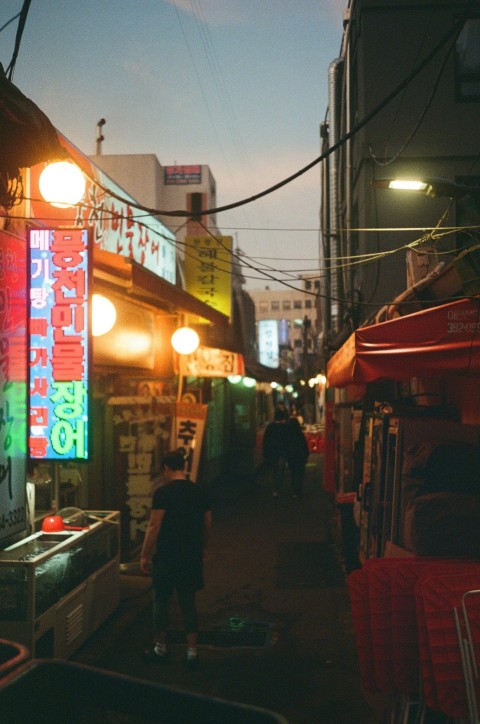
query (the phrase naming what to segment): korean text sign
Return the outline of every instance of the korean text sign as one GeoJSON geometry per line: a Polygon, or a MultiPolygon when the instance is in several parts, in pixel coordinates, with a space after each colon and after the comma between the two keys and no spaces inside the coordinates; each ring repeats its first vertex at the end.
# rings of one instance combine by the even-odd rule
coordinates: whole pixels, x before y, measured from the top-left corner
{"type": "Polygon", "coordinates": [[[177,402],[175,408],[175,416],[174,425],[172,431],[172,449],[183,449],[185,456],[185,477],[195,482],[197,481],[206,417],[207,415],[208,405],[185,402],[177,402]]]}
{"type": "Polygon", "coordinates": [[[227,316],[231,316],[232,245],[232,236],[187,236],[185,240],[189,252],[185,257],[185,269],[186,287],[188,292],[205,303],[227,316]]]}
{"type": "Polygon", "coordinates": [[[29,236],[30,266],[30,327],[29,332],[30,398],[29,445],[30,457],[57,460],[86,460],[89,456],[88,418],[89,410],[88,387],[90,348],[89,339],[89,237],[87,229],[31,229],[29,236]]]}
{"type": "Polygon", "coordinates": [[[26,354],[27,336],[26,251],[24,239],[0,230],[0,542],[26,529],[26,497],[25,478],[27,406],[26,393],[26,381],[27,377],[26,354]]]}

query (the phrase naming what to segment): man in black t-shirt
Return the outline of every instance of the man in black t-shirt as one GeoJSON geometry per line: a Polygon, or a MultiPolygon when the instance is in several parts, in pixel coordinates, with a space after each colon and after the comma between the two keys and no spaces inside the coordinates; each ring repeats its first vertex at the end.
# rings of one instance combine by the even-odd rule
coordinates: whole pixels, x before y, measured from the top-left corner
{"type": "Polygon", "coordinates": [[[151,514],[142,550],[140,566],[142,571],[152,575],[154,599],[153,604],[153,617],[155,640],[153,651],[146,654],[150,660],[161,662],[167,660],[166,636],[169,620],[169,604],[175,590],[187,635],[187,650],[186,665],[192,669],[197,662],[198,619],[195,600],[196,592],[204,587],[203,572],[203,552],[212,518],[209,500],[204,490],[192,481],[185,479],[184,468],[185,460],[181,451],[168,452],[163,461],[165,484],[154,491],[151,514]]]}

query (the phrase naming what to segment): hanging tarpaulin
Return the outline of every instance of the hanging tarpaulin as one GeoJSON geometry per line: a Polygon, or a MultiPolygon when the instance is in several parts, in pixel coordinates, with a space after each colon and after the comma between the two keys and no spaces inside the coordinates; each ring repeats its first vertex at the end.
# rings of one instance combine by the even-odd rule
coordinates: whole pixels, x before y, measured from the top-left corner
{"type": "Polygon", "coordinates": [[[195,482],[197,481],[205,424],[208,406],[204,404],[200,404],[187,402],[177,402],[175,408],[175,419],[172,432],[172,449],[183,449],[185,457],[185,477],[195,482]]]}
{"type": "Polygon", "coordinates": [[[330,386],[339,387],[388,379],[399,381],[422,376],[480,372],[480,296],[470,299],[464,299],[356,330],[330,360],[327,367],[327,378],[330,386]]]}

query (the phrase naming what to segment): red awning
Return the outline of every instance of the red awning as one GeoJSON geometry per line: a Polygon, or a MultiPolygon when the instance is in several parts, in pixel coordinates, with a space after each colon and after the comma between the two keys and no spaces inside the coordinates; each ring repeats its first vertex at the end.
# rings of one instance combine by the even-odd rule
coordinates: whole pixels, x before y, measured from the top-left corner
{"type": "Polygon", "coordinates": [[[327,377],[329,385],[335,387],[344,387],[350,384],[359,384],[387,379],[399,381],[417,377],[458,373],[480,372],[480,296],[473,299],[464,299],[356,330],[330,360],[327,366],[327,377]]]}

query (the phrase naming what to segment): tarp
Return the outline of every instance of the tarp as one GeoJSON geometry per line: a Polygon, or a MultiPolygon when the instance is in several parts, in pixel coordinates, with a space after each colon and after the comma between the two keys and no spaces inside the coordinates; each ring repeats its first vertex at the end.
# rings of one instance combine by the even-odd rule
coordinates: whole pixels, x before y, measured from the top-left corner
{"type": "Polygon", "coordinates": [[[480,373],[480,296],[470,299],[463,299],[377,324],[357,329],[329,361],[327,367],[328,385],[335,387],[344,387],[350,384],[359,384],[388,379],[398,381],[406,380],[413,377],[438,376],[454,373],[480,373]]]}

